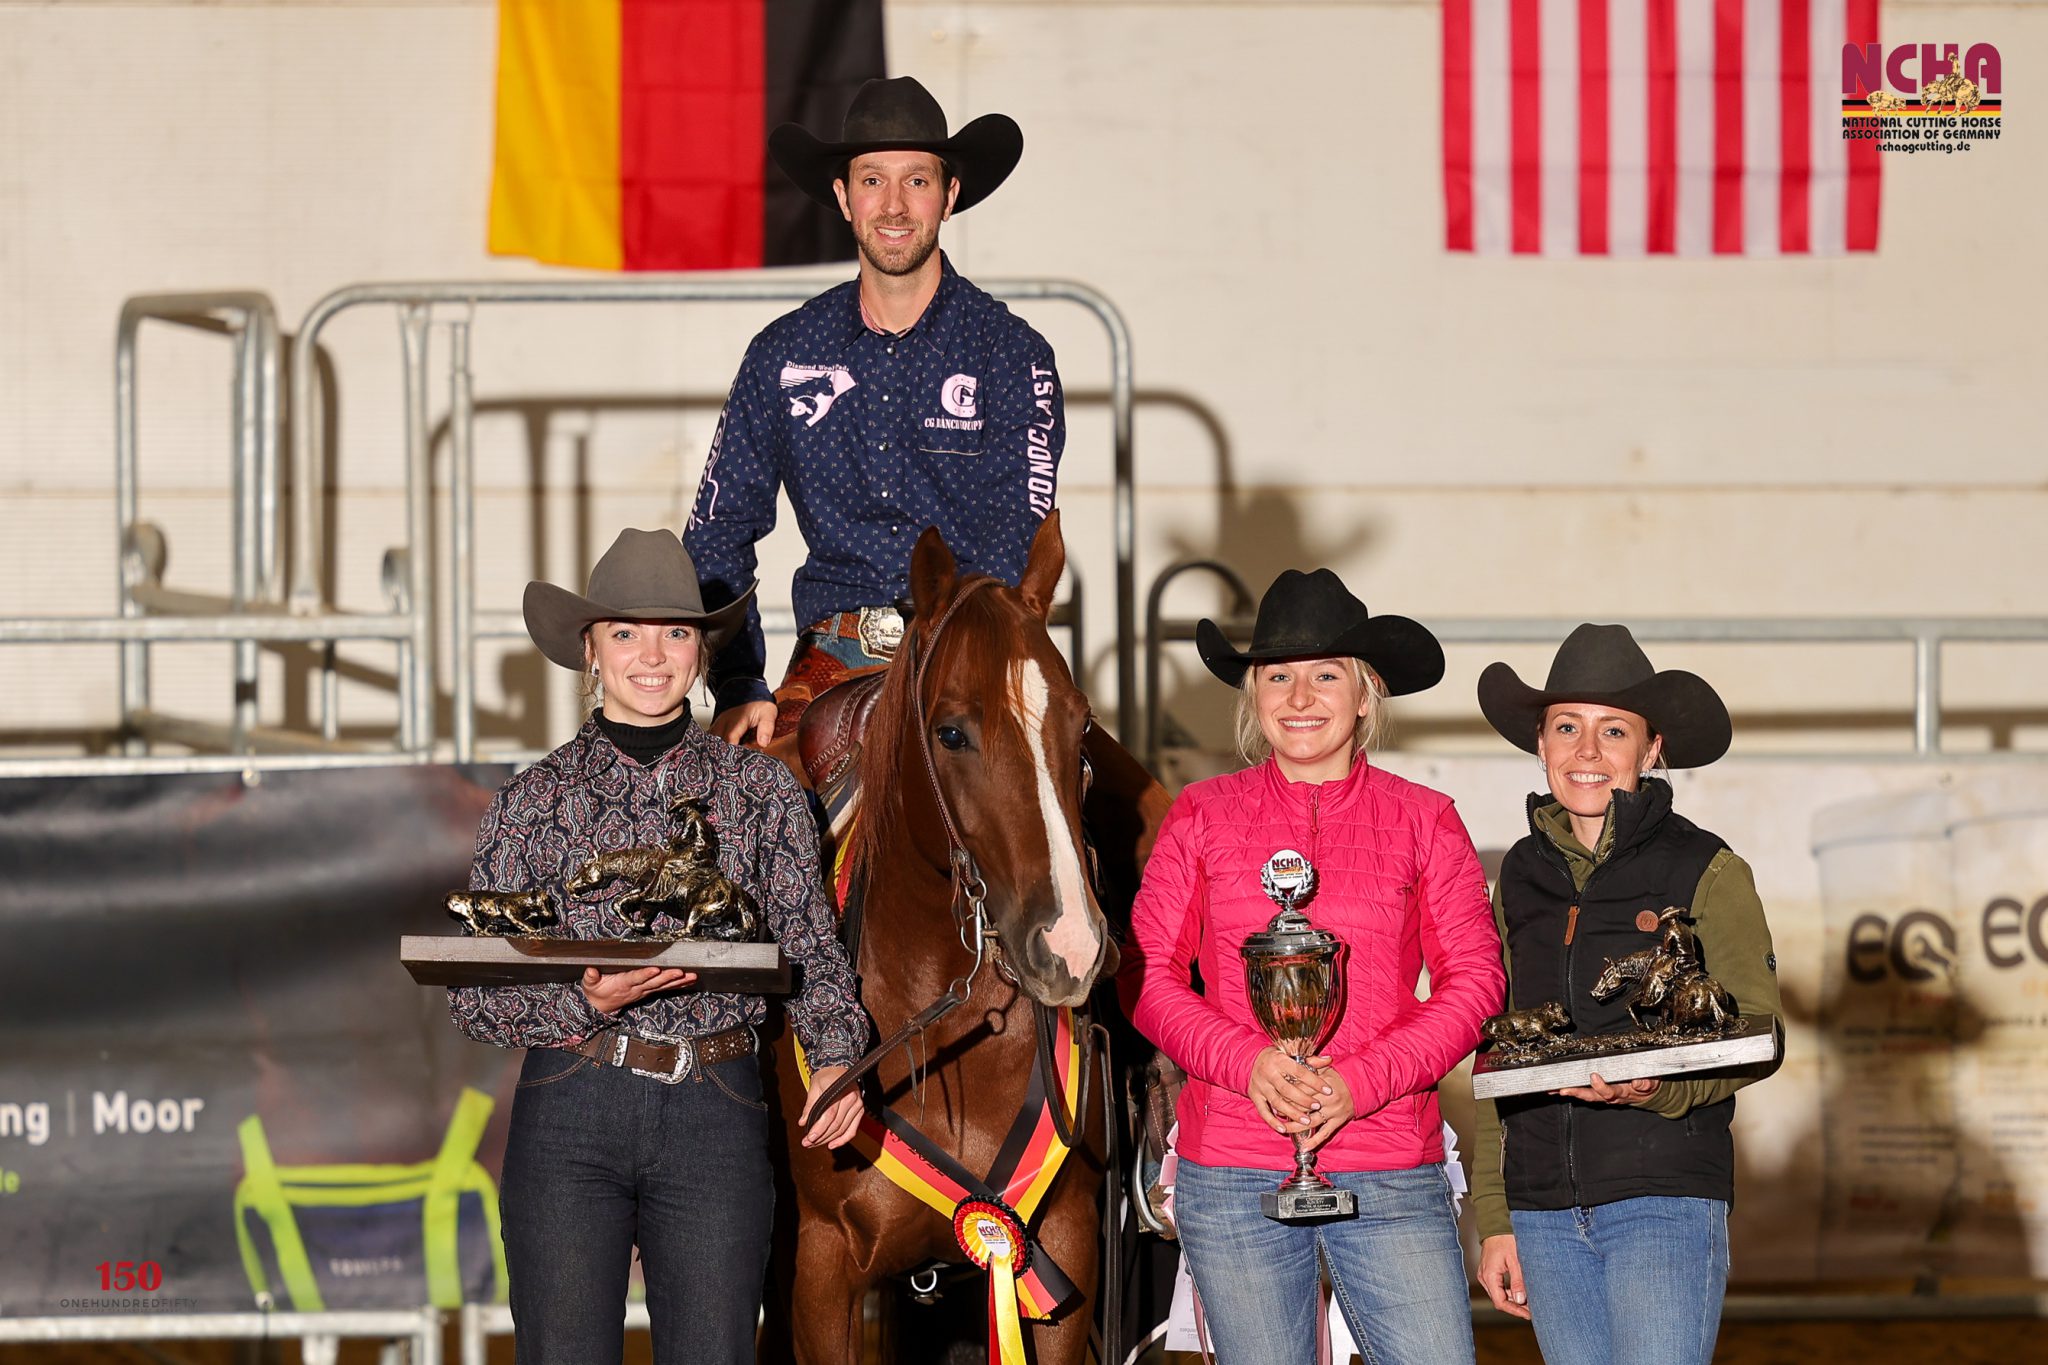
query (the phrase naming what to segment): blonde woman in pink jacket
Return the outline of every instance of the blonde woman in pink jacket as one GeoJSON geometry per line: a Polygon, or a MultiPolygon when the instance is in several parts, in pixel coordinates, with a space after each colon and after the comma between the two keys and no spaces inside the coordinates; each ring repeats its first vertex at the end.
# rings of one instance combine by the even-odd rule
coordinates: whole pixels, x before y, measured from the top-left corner
{"type": "Polygon", "coordinates": [[[1373,616],[1330,570],[1284,572],[1262,598],[1249,651],[1234,651],[1213,622],[1202,621],[1197,644],[1210,671],[1238,689],[1238,738],[1252,767],[1186,787],[1163,825],[1133,913],[1132,949],[1120,982],[1137,1027],[1189,1074],[1178,1108],[1176,1223],[1219,1362],[1227,1365],[1295,1365],[1314,1358],[1319,1277],[1325,1272],[1361,1352],[1380,1365],[1433,1365],[1474,1358],[1466,1280],[1443,1151],[1436,1085],[1477,1043],[1482,1022],[1503,1004],[1504,975],[1484,877],[1469,836],[1448,797],[1373,767],[1367,753],[1387,697],[1425,690],[1443,677],[1443,651],[1423,625],[1395,615],[1373,616]],[[1299,1064],[1267,1040],[1250,1007],[1240,945],[1269,926],[1299,858],[1314,870],[1303,908],[1313,926],[1340,939],[1341,1015],[1320,1056],[1299,1064]],[[1264,1215],[1260,1201],[1294,1165],[1295,1135],[1316,1151],[1319,1172],[1356,1199],[1356,1216],[1285,1222],[1264,1215]],[[1415,996],[1425,966],[1430,995],[1415,996]]]}

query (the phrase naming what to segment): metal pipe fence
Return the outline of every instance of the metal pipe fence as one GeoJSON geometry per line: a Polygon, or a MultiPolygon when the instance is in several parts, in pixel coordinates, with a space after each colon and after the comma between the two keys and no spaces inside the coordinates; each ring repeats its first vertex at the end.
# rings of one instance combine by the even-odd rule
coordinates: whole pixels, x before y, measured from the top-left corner
{"type": "MultiPolygon", "coordinates": [[[[251,290],[138,295],[124,302],[117,325],[115,349],[115,459],[117,544],[121,554],[117,605],[120,616],[142,619],[151,608],[143,597],[153,575],[144,569],[153,540],[157,566],[161,566],[161,533],[139,521],[139,463],[137,401],[137,343],[143,321],[154,321],[227,334],[234,339],[231,452],[232,590],[227,602],[230,611],[277,599],[278,412],[280,337],[275,310],[267,295],[251,290]]],[[[235,693],[231,744],[237,750],[256,717],[257,640],[235,637],[235,693]]],[[[123,716],[149,707],[148,635],[125,640],[120,651],[120,703],[123,716]]]]}
{"type": "Polygon", "coordinates": [[[0,1343],[55,1343],[190,1340],[300,1340],[303,1365],[334,1365],[341,1338],[371,1338],[404,1342],[409,1346],[411,1365],[440,1365],[443,1356],[441,1312],[431,1307],[412,1310],[362,1311],[207,1313],[138,1312],[74,1317],[0,1318],[0,1343]]]}
{"type": "MultiPolygon", "coordinates": [[[[397,718],[391,749],[416,761],[438,754],[462,763],[477,758],[476,649],[480,639],[524,634],[518,613],[478,611],[475,590],[475,397],[470,355],[476,309],[489,304],[800,302],[816,294],[819,282],[658,276],[619,280],[362,284],[334,291],[310,307],[290,350],[290,560],[288,577],[280,555],[280,335],[270,299],[250,291],[145,295],[126,301],[117,328],[115,478],[120,584],[116,617],[0,617],[0,644],[118,644],[120,652],[119,700],[122,770],[196,771],[182,756],[150,753],[155,741],[217,748],[259,770],[290,751],[364,752],[340,736],[338,645],[379,641],[393,646],[397,718]],[[228,594],[179,591],[160,582],[168,551],[163,529],[140,518],[136,337],[147,319],[189,326],[233,337],[232,578],[228,594]],[[343,311],[376,305],[395,307],[400,330],[406,470],[404,543],[386,554],[382,584],[388,612],[343,613],[332,606],[318,576],[327,532],[320,504],[326,458],[318,385],[321,331],[343,311]],[[233,645],[233,705],[228,725],[166,715],[152,705],[150,667],[153,645],[217,641],[233,645]],[[451,575],[446,639],[437,630],[432,537],[435,487],[429,395],[434,380],[429,340],[436,305],[461,305],[464,315],[446,323],[451,575]],[[313,649],[318,737],[258,726],[260,649],[292,644],[313,649]],[[453,732],[444,745],[436,734],[437,676],[449,678],[453,732]]],[[[1130,337],[1122,316],[1105,296],[1083,284],[1009,279],[987,284],[999,298],[1065,300],[1085,309],[1103,326],[1109,347],[1113,451],[1118,701],[1136,707],[1135,516],[1130,337]]],[[[0,774],[27,775],[86,769],[103,760],[0,758],[0,774]]],[[[1079,574],[1052,622],[1071,630],[1077,667],[1085,654],[1079,574]]],[[[763,628],[792,633],[797,626],[787,608],[767,608],[763,628]]]]}
{"type": "MultiPolygon", "coordinates": [[[[467,314],[451,325],[449,367],[450,510],[455,561],[451,598],[452,755],[457,762],[475,757],[474,656],[480,628],[473,593],[475,400],[469,366],[472,318],[484,305],[805,301],[818,293],[818,281],[735,280],[655,276],[623,280],[436,282],[356,285],[337,290],[313,304],[300,325],[292,355],[291,392],[294,411],[309,411],[314,399],[314,361],[321,333],[336,316],[366,306],[398,307],[405,360],[408,539],[404,573],[415,619],[401,704],[401,748],[420,751],[434,746],[433,593],[428,553],[433,490],[426,396],[430,381],[426,323],[434,305],[461,305],[467,314]]],[[[1005,300],[1061,300],[1083,307],[1102,324],[1110,346],[1114,535],[1117,564],[1116,619],[1118,702],[1125,709],[1136,705],[1135,506],[1132,437],[1133,386],[1130,337],[1122,316],[1105,295],[1079,283],[1037,280],[985,281],[987,291],[1005,300]]],[[[298,420],[292,427],[292,555],[289,596],[293,611],[318,612],[325,603],[318,579],[324,533],[317,498],[325,462],[319,423],[298,420]]]]}
{"type": "MultiPolygon", "coordinates": [[[[1629,629],[1639,642],[1742,644],[1909,644],[1913,652],[1913,753],[1926,758],[1942,753],[1942,649],[1945,644],[1967,642],[2048,643],[2048,617],[1913,617],[1765,617],[1743,618],[1672,617],[1631,619],[1629,629]]],[[[1199,617],[1168,617],[1162,608],[1165,591],[1174,580],[1193,573],[1219,578],[1229,595],[1230,608],[1215,621],[1232,640],[1248,640],[1253,628],[1253,595],[1239,573],[1220,561],[1204,559],[1178,562],[1159,574],[1148,593],[1145,626],[1146,678],[1144,759],[1156,771],[1167,721],[1161,700],[1163,646],[1194,640],[1199,617]]],[[[1581,622],[1576,618],[1430,618],[1429,628],[1443,644],[1558,644],[1581,622]]]]}

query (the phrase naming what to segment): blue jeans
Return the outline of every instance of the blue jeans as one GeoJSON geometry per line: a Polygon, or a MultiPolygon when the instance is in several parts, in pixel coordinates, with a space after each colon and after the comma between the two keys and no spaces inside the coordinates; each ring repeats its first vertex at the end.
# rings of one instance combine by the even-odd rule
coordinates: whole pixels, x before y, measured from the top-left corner
{"type": "Polygon", "coordinates": [[[518,1365],[601,1365],[622,1359],[624,1310],[634,1246],[640,1248],[655,1360],[659,1364],[754,1361],[756,1330],[769,1247],[773,1189],[758,1061],[752,1056],[699,1069],[689,1078],[671,1085],[555,1048],[528,1051],[514,1101],[500,1190],[518,1365]]]}
{"type": "Polygon", "coordinates": [[[1367,1365],[1434,1365],[1475,1359],[1468,1290],[1449,1182],[1439,1164],[1394,1171],[1322,1172],[1332,1183],[1356,1193],[1357,1218],[1294,1225],[1267,1219],[1260,1210],[1260,1193],[1277,1187],[1283,1171],[1206,1166],[1181,1158],[1174,1201],[1180,1239],[1200,1298],[1219,1365],[1300,1365],[1315,1358],[1320,1277],[1326,1269],[1342,1312],[1367,1365]]]}
{"type": "Polygon", "coordinates": [[[1713,1356],[1729,1266],[1726,1202],[1700,1198],[1640,1197],[1587,1208],[1510,1212],[1535,1332],[1547,1365],[1623,1365],[1654,1361],[1661,1365],[1705,1365],[1713,1356]]]}

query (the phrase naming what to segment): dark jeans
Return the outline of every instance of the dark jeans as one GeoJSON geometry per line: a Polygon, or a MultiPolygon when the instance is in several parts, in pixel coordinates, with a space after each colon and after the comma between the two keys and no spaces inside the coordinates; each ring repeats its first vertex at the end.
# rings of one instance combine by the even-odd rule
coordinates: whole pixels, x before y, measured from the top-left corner
{"type": "Polygon", "coordinates": [[[500,1192],[518,1365],[600,1365],[623,1357],[623,1319],[633,1247],[640,1247],[656,1365],[752,1363],[761,1293],[768,1255],[773,1198],[767,1127],[758,1062],[753,1056],[704,1068],[672,1085],[557,1049],[531,1049],[526,1056],[513,1106],[500,1192]]]}

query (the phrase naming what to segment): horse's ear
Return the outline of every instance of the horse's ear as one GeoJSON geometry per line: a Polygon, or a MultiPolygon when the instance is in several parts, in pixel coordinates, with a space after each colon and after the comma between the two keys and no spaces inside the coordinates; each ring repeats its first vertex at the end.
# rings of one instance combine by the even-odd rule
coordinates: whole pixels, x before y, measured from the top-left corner
{"type": "Polygon", "coordinates": [[[1025,605],[1042,619],[1049,618],[1054,601],[1054,596],[1065,562],[1063,538],[1060,529],[1060,513],[1055,509],[1043,520],[1034,537],[1019,587],[1025,605]]]}
{"type": "Polygon", "coordinates": [[[922,620],[936,619],[952,596],[958,575],[957,563],[938,527],[926,527],[914,546],[910,564],[909,583],[916,616],[922,620]]]}

